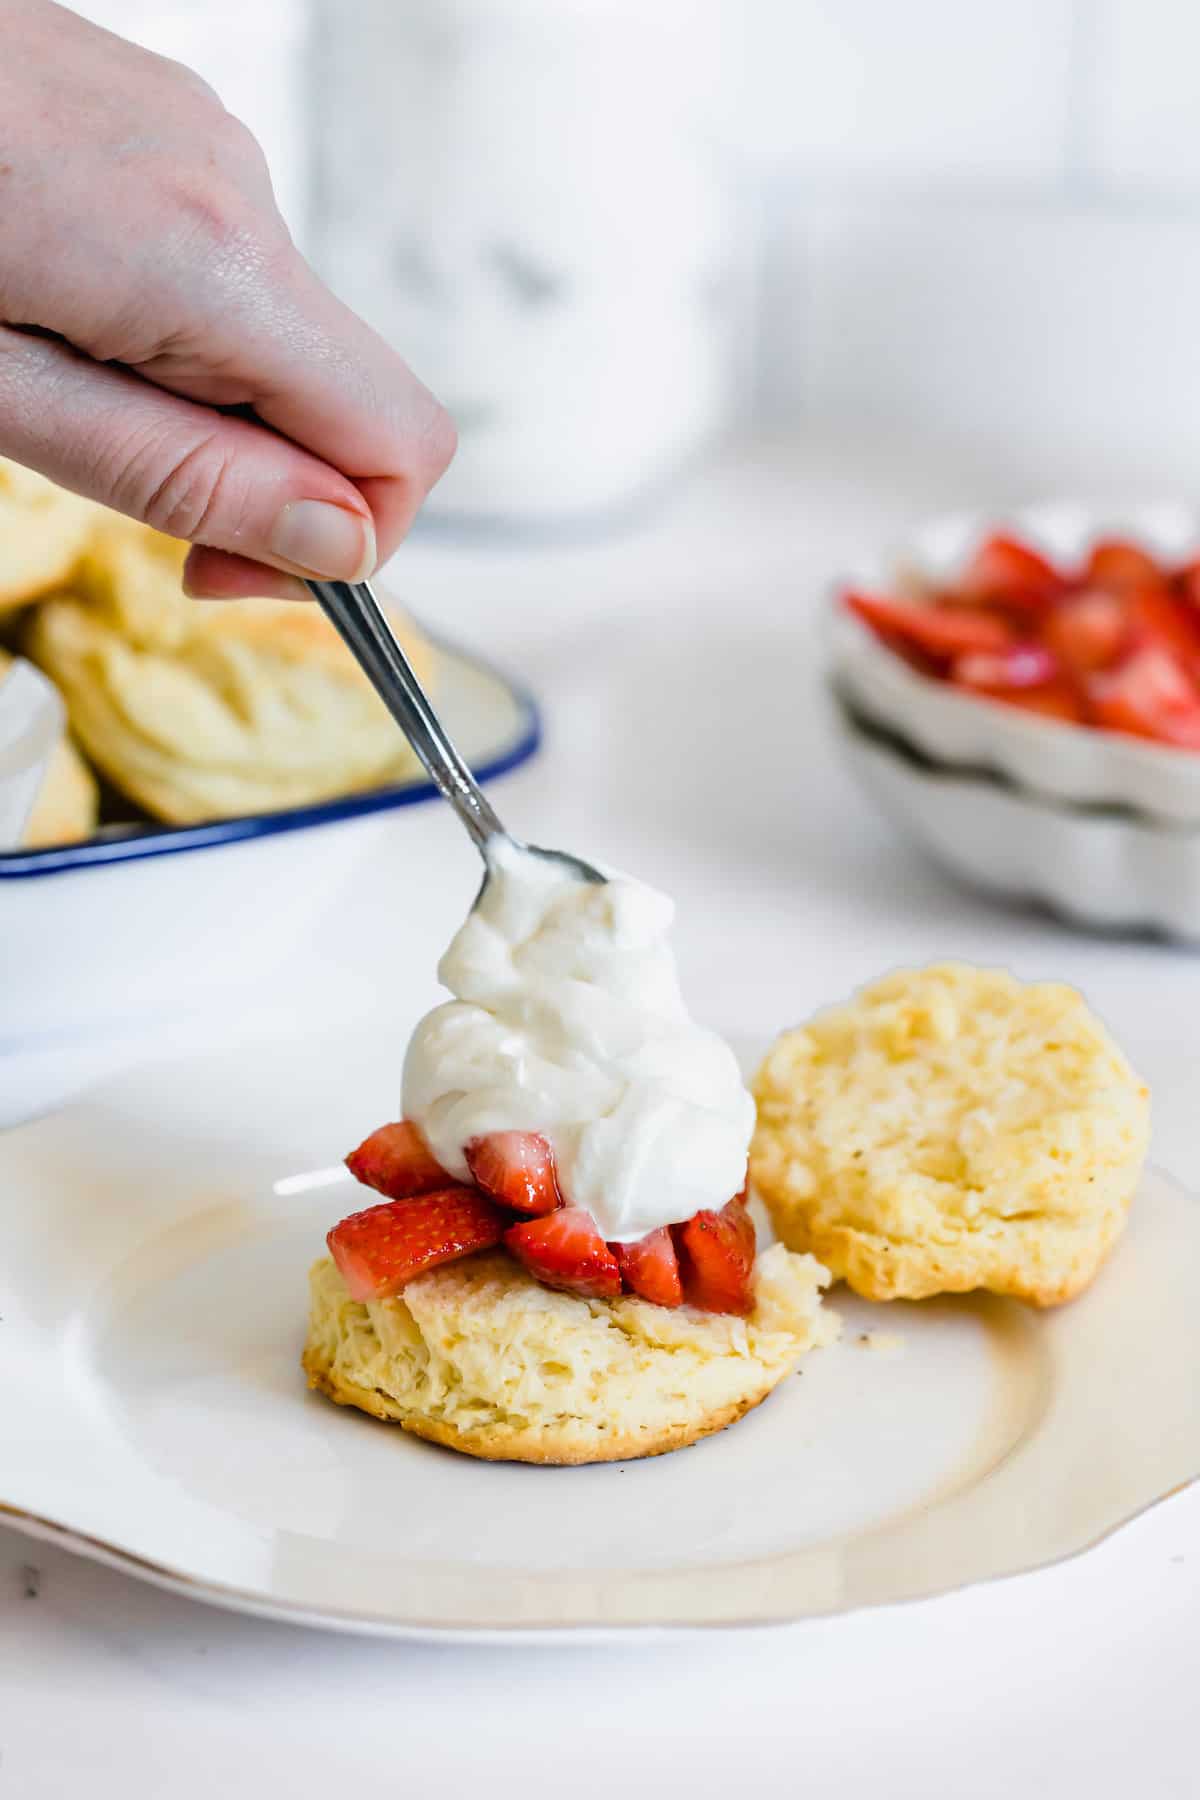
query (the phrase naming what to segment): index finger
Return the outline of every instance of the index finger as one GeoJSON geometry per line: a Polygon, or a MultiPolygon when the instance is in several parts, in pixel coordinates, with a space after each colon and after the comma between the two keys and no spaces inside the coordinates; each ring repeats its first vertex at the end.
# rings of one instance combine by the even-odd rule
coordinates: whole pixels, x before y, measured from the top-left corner
{"type": "Polygon", "coordinates": [[[456,448],[456,433],[449,415],[403,360],[371,327],[334,295],[290,246],[288,256],[265,263],[256,279],[239,282],[223,307],[209,306],[188,337],[140,364],[139,371],[156,383],[197,399],[247,402],[261,420],[347,477],[358,487],[374,516],[380,559],[387,559],[404,536],[421,504],[447,467],[456,448]]]}

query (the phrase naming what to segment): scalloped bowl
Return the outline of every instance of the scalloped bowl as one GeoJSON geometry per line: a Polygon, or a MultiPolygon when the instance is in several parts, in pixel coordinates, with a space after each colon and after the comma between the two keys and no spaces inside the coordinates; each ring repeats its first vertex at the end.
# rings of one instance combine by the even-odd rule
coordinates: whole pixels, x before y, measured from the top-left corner
{"type": "Polygon", "coordinates": [[[996,775],[931,764],[910,747],[838,707],[838,731],[851,771],[884,816],[957,880],[1005,899],[1039,902],[1070,921],[1104,931],[1148,931],[1185,942],[1200,942],[1200,830],[1137,818],[1119,811],[1087,808],[1031,795],[996,775]]]}
{"type": "MultiPolygon", "coordinates": [[[[937,763],[997,772],[1034,795],[1058,801],[1126,808],[1153,819],[1200,826],[1200,754],[1033,715],[982,696],[976,697],[916,671],[889,650],[858,620],[839,610],[829,630],[832,677],[862,716],[895,732],[937,763]]],[[[939,519],[919,529],[888,554],[850,570],[848,582],[885,588],[903,570],[940,584],[953,578],[982,534],[1003,525],[1060,561],[1077,562],[1097,537],[1120,533],[1162,557],[1181,561],[1200,553],[1200,510],[1160,502],[1117,509],[1066,503],[1018,510],[1002,517],[982,512],[939,519]]]]}

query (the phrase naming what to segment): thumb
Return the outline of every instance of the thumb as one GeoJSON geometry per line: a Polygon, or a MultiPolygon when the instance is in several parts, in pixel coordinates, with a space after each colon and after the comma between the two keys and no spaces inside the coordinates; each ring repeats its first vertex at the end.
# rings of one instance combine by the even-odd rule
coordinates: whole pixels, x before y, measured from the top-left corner
{"type": "MultiPolygon", "coordinates": [[[[364,579],[376,566],[373,513],[356,485],[321,460],[262,425],[173,395],[114,365],[95,363],[59,340],[0,326],[0,450],[77,492],[171,535],[292,576],[306,575],[348,580],[364,579]]],[[[294,593],[293,583],[264,573],[257,592],[294,593]]]]}

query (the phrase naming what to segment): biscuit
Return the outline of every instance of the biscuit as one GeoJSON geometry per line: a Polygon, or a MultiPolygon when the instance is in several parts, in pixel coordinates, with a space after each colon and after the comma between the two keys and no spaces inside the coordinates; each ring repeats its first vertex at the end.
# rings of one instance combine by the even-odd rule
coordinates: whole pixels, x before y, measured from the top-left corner
{"type": "Polygon", "coordinates": [[[332,1260],[321,1259],[310,1272],[311,1311],[303,1362],[311,1387],[418,1436],[482,1459],[575,1465],[662,1454],[722,1429],[763,1400],[810,1349],[833,1341],[839,1321],[819,1304],[828,1276],[814,1261],[775,1246],[762,1254],[755,1271],[756,1308],[748,1319],[660,1307],[630,1296],[613,1301],[587,1299],[545,1288],[502,1251],[478,1254],[416,1276],[395,1299],[363,1303],[351,1299],[332,1260]]]}
{"type": "Polygon", "coordinates": [[[18,464],[0,458],[0,613],[12,610],[67,579],[80,555],[98,511],[92,504],[18,464]]]}
{"type": "Polygon", "coordinates": [[[44,777],[29,814],[22,840],[24,848],[46,848],[80,842],[95,833],[98,820],[98,785],[89,768],[70,738],[64,736],[51,754],[44,777]]]}
{"type": "MultiPolygon", "coordinates": [[[[27,821],[22,841],[24,848],[41,848],[79,841],[93,833],[97,823],[98,793],[96,781],[73,743],[64,735],[52,753],[27,821]]],[[[0,648],[0,683],[11,662],[11,657],[0,648]]]]}
{"type": "Polygon", "coordinates": [[[759,1117],[751,1149],[750,1175],[784,1244],[813,1253],[857,1292],[874,1301],[985,1288],[1047,1307],[1069,1299],[1089,1284],[1123,1228],[1149,1140],[1148,1091],[1076,991],[1057,984],[1024,985],[1003,971],[949,964],[892,974],[777,1040],[752,1083],[759,1117]]]}
{"type": "MultiPolygon", "coordinates": [[[[66,700],[71,727],[88,756],[114,786],[158,820],[181,824],[309,804],[416,775],[416,757],[328,621],[315,605],[265,599],[221,603],[190,601],[179,582],[187,547],[114,515],[105,515],[73,573],[71,590],[49,596],[35,609],[25,637],[26,652],[56,681],[66,700]]],[[[399,634],[420,675],[428,676],[433,656],[413,626],[398,620],[399,634]]]]}

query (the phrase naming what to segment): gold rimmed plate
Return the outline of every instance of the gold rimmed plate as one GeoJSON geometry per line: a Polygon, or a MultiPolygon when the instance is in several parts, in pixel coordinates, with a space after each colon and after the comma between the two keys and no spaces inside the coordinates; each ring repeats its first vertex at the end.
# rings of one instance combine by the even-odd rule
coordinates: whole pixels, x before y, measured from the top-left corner
{"type": "Polygon", "coordinates": [[[332,1627],[408,1637],[576,1637],[779,1623],[923,1597],[1047,1564],[1081,1551],[1200,1473],[1200,1312],[1200,1204],[1158,1173],[1145,1178],[1126,1237],[1088,1295],[1048,1315],[985,1296],[882,1308],[833,1290],[845,1332],[739,1425],[687,1451],[642,1462],[566,1470],[476,1463],[330,1405],[307,1391],[298,1364],[306,1304],[305,1270],[354,1192],[336,1174],[340,1153],[394,1109],[404,1031],[184,1059],[120,1078],[69,1109],[0,1137],[0,1512],[13,1525],[216,1605],[332,1627]]]}

